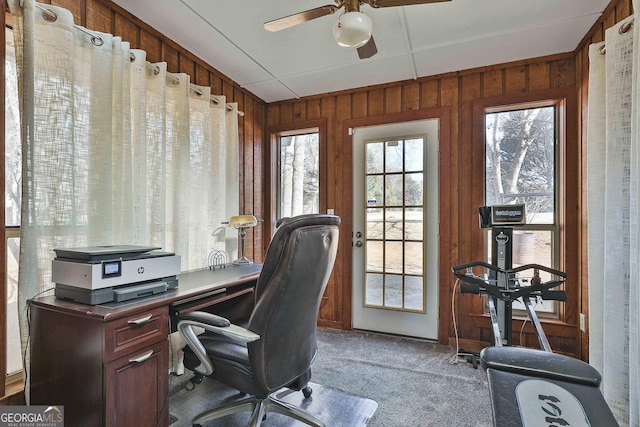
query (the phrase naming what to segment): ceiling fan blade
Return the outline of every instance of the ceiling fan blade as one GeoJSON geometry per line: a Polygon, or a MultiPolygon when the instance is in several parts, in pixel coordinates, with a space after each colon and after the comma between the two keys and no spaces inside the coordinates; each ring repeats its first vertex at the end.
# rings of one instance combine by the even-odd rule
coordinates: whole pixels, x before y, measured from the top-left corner
{"type": "Polygon", "coordinates": [[[450,0],[362,0],[362,2],[370,5],[371,7],[375,8],[392,7],[413,5],[434,3],[441,2],[452,1],[450,0]]]}
{"type": "Polygon", "coordinates": [[[338,7],[334,5],[327,5],[294,14],[267,22],[264,24],[264,28],[269,31],[274,32],[278,31],[321,17],[335,13],[338,7]]]}
{"type": "Polygon", "coordinates": [[[377,53],[377,49],[376,45],[372,36],[366,44],[358,48],[357,49],[358,54],[360,59],[365,59],[369,58],[373,56],[377,53]]]}

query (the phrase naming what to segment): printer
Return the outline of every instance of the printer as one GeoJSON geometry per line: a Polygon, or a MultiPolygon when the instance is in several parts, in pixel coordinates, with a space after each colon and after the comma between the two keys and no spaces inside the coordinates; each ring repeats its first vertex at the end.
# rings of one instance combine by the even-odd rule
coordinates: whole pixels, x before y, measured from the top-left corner
{"type": "Polygon", "coordinates": [[[56,256],[52,263],[52,280],[55,284],[55,297],[92,305],[126,301],[165,292],[178,286],[177,276],[181,270],[181,258],[173,253],[160,251],[159,247],[128,245],[101,246],[55,249],[56,256]]]}

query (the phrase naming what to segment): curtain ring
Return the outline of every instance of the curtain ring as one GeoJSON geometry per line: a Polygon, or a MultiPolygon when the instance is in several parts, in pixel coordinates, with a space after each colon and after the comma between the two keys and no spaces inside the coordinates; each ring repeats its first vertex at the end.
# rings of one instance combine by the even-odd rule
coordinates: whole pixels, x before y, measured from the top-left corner
{"type": "Polygon", "coordinates": [[[53,11],[50,9],[42,9],[42,15],[44,20],[48,22],[55,22],[57,19],[57,14],[53,11]]]}
{"type": "Polygon", "coordinates": [[[605,54],[606,52],[606,46],[604,43],[598,50],[600,54],[605,54]]]}
{"type": "Polygon", "coordinates": [[[132,52],[130,52],[129,55],[130,62],[134,62],[136,58],[134,53],[132,52]]]}
{"type": "Polygon", "coordinates": [[[623,34],[629,31],[633,25],[633,21],[628,21],[621,25],[618,30],[619,34],[623,34]]]}
{"type": "Polygon", "coordinates": [[[218,105],[220,101],[219,100],[217,97],[211,97],[211,102],[216,105],[218,105]]]}
{"type": "Polygon", "coordinates": [[[104,43],[103,39],[99,36],[93,35],[91,37],[91,42],[96,46],[102,46],[104,43]]]}

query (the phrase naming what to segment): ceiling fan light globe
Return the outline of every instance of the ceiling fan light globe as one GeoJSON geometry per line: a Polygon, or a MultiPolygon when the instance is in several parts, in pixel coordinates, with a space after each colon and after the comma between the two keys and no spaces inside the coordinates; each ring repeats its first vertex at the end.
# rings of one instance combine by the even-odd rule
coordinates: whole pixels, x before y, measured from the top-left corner
{"type": "Polygon", "coordinates": [[[342,14],[333,26],[333,36],[337,44],[343,47],[353,47],[357,48],[366,44],[372,36],[372,21],[370,17],[361,12],[354,11],[342,14]]]}

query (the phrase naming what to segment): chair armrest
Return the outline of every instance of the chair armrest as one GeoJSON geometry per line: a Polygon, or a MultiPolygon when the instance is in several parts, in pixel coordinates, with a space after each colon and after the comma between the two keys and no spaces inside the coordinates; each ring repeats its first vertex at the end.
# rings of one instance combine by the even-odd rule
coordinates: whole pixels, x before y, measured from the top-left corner
{"type": "Polygon", "coordinates": [[[226,336],[242,343],[246,343],[258,340],[261,336],[245,328],[233,324],[227,319],[221,316],[205,312],[196,311],[179,315],[178,318],[178,329],[183,321],[189,325],[200,327],[211,332],[226,336]]]}
{"type": "Polygon", "coordinates": [[[209,313],[196,311],[178,315],[177,329],[198,358],[201,363],[195,370],[199,373],[207,376],[212,374],[215,369],[213,363],[208,356],[204,347],[192,327],[199,327],[211,332],[222,335],[242,344],[258,340],[261,336],[249,330],[233,324],[227,319],[221,316],[216,315],[209,313]]]}

